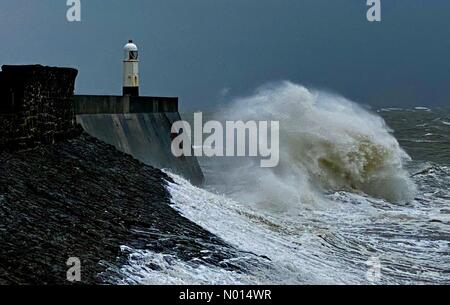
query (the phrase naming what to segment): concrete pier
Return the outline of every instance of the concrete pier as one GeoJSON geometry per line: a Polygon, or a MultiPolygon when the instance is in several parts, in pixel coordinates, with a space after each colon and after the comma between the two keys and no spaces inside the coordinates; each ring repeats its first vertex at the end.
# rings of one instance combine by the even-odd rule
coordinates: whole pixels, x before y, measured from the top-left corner
{"type": "Polygon", "coordinates": [[[113,96],[75,95],[74,102],[76,120],[87,133],[105,142],[114,146],[119,150],[133,156],[137,159],[146,164],[175,173],[191,181],[195,186],[203,183],[204,177],[196,157],[186,157],[176,158],[171,151],[171,127],[173,123],[181,119],[178,110],[178,98],[174,97],[113,96]]]}
{"type": "Polygon", "coordinates": [[[127,96],[90,95],[76,95],[74,104],[75,106],[75,113],[79,115],[92,114],[107,114],[130,113],[150,113],[173,112],[178,112],[178,98],[174,97],[149,97],[127,96]]]}
{"type": "Polygon", "coordinates": [[[80,114],[76,115],[77,122],[91,135],[109,144],[113,145],[119,150],[131,155],[142,162],[160,169],[166,169],[187,179],[197,186],[203,183],[203,174],[196,158],[194,157],[186,157],[176,158],[171,151],[171,129],[172,123],[181,119],[178,112],[146,112],[144,113],[91,114],[80,114]]]}

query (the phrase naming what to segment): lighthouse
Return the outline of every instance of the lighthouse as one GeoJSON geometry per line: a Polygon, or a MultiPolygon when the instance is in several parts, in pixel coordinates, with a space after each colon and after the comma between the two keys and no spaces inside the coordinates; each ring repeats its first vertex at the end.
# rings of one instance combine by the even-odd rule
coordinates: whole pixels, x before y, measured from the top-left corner
{"type": "Polygon", "coordinates": [[[134,96],[139,96],[139,64],[138,49],[131,39],[129,41],[124,47],[124,57],[123,66],[124,64],[123,73],[123,95],[134,96]]]}

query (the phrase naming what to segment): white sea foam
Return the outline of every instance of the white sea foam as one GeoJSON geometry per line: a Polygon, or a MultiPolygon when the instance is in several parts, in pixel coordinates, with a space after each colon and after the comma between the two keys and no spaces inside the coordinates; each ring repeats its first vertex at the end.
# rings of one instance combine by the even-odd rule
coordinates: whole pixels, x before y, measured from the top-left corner
{"type": "MultiPolygon", "coordinates": [[[[441,261],[448,251],[444,234],[441,239],[432,236],[417,240],[420,230],[429,230],[440,223],[430,224],[430,220],[449,221],[448,217],[432,207],[422,206],[394,206],[383,200],[345,192],[337,192],[326,196],[326,200],[332,201],[333,205],[312,210],[297,211],[295,214],[256,210],[252,207],[212,193],[194,186],[180,176],[169,174],[175,183],[170,182],[168,188],[172,196],[173,206],[180,214],[218,236],[231,245],[243,251],[243,257],[236,257],[245,268],[248,252],[271,259],[262,259],[246,267],[244,272],[234,272],[207,265],[198,265],[146,251],[136,251],[132,265],[122,270],[139,283],[164,284],[169,283],[190,284],[370,284],[367,274],[370,267],[366,264],[373,257],[381,260],[382,274],[378,284],[433,283],[445,282],[445,270],[450,267],[449,263],[441,261]],[[146,259],[162,267],[157,270],[142,268],[141,259],[146,259]]],[[[442,232],[448,232],[449,227],[441,227],[442,232]]]]}
{"type": "Polygon", "coordinates": [[[391,107],[389,108],[381,108],[380,111],[384,112],[397,111],[401,111],[404,109],[400,108],[391,107]]]}
{"type": "MultiPolygon", "coordinates": [[[[248,277],[242,275],[238,278],[241,283],[264,284],[302,284],[329,284],[358,283],[365,282],[365,271],[347,266],[344,261],[324,259],[322,255],[333,255],[330,251],[322,246],[324,236],[328,234],[327,229],[317,228],[308,228],[308,224],[302,225],[299,220],[304,218],[299,215],[298,219],[284,220],[250,208],[225,197],[217,195],[191,185],[188,181],[178,176],[170,174],[176,183],[169,183],[169,190],[172,196],[173,207],[187,218],[220,237],[230,244],[245,252],[250,252],[260,256],[268,257],[270,261],[261,260],[259,269],[252,266],[247,267],[248,277]],[[352,270],[347,273],[342,273],[343,269],[352,270]]],[[[366,256],[362,256],[362,264],[366,256]]],[[[371,255],[367,254],[367,258],[371,255]]]]}
{"type": "Polygon", "coordinates": [[[174,182],[168,185],[174,208],[184,216],[243,252],[243,257],[235,257],[245,266],[248,252],[255,254],[255,263],[248,265],[243,272],[235,272],[200,263],[182,261],[176,257],[140,250],[131,251],[130,263],[121,270],[128,282],[143,284],[358,284],[369,283],[367,273],[370,267],[367,262],[374,258],[382,264],[379,284],[448,283],[448,237],[450,220],[447,212],[450,195],[445,185],[450,185],[448,168],[441,167],[427,171],[419,169],[413,179],[421,185],[427,185],[413,201],[416,192],[414,184],[403,166],[408,157],[391,134],[389,129],[380,117],[343,98],[332,94],[311,91],[301,86],[286,82],[278,85],[261,88],[253,96],[236,100],[219,118],[280,120],[281,134],[281,165],[275,169],[261,169],[255,160],[241,159],[202,159],[203,169],[207,177],[207,187],[226,194],[222,196],[194,186],[179,176],[170,174],[174,182]],[[160,267],[149,269],[143,261],[160,267]]]}
{"type": "Polygon", "coordinates": [[[123,246],[121,249],[129,253],[129,263],[121,267],[118,273],[122,276],[112,282],[116,284],[156,285],[233,285],[250,284],[255,281],[249,276],[232,271],[228,271],[218,267],[191,263],[183,261],[172,255],[157,253],[147,250],[137,250],[123,246]]]}
{"type": "Polygon", "coordinates": [[[274,169],[262,169],[252,160],[238,162],[230,158],[207,163],[206,167],[213,172],[221,174],[211,178],[210,182],[220,189],[220,184],[229,189],[234,187],[232,193],[235,199],[277,206],[298,203],[320,203],[322,191],[346,190],[366,193],[372,196],[386,199],[393,202],[403,202],[413,199],[415,192],[414,186],[403,167],[403,163],[410,158],[401,148],[381,117],[342,97],[328,93],[308,90],[304,87],[288,82],[284,82],[280,84],[262,87],[253,96],[236,99],[225,111],[221,111],[219,115],[223,120],[230,118],[246,121],[253,119],[280,121],[280,165],[274,169]]]}

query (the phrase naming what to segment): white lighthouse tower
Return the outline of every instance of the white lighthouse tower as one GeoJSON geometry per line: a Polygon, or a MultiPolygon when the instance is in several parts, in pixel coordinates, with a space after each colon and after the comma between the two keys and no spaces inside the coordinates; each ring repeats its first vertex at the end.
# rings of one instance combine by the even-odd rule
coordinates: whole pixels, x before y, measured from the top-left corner
{"type": "Polygon", "coordinates": [[[124,46],[124,58],[123,81],[123,95],[135,96],[139,96],[139,64],[138,49],[136,45],[134,44],[132,40],[128,40],[130,41],[124,46]]]}

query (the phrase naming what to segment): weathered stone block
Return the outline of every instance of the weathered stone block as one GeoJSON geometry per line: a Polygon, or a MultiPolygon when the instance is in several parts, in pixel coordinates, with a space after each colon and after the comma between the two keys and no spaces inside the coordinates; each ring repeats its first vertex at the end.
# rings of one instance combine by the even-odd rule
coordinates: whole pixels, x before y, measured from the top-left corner
{"type": "Polygon", "coordinates": [[[3,66],[0,75],[0,151],[9,151],[34,147],[40,144],[50,144],[58,140],[70,138],[79,134],[80,130],[76,123],[74,111],[73,99],[75,80],[78,73],[77,69],[65,68],[47,67],[39,65],[30,65],[28,66],[3,66]]]}

